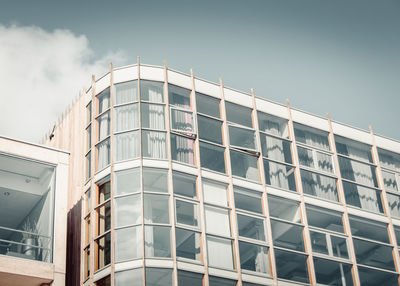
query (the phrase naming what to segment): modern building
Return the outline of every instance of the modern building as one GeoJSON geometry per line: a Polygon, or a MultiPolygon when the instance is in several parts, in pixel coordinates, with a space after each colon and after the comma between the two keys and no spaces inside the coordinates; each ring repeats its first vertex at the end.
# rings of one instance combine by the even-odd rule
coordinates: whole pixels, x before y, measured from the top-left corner
{"type": "Polygon", "coordinates": [[[217,286],[296,285],[399,285],[400,257],[400,142],[356,128],[305,112],[255,96],[254,90],[245,93],[208,81],[164,67],[139,64],[113,69],[101,78],[92,80],[92,86],[81,95],[45,139],[44,144],[71,151],[70,162],[68,204],[68,240],[67,285],[217,286]]]}
{"type": "Polygon", "coordinates": [[[47,147],[19,141],[4,137],[0,137],[0,286],[44,286],[48,285],[61,286],[65,285],[66,267],[66,239],[67,217],[67,186],[69,154],[66,152],[47,147]]]}

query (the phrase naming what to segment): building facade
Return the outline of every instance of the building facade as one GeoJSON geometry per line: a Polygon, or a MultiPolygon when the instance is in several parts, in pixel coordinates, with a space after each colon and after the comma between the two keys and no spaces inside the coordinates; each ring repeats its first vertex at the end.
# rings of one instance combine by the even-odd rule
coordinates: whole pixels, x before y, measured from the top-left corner
{"type": "Polygon", "coordinates": [[[65,285],[66,269],[66,246],[68,174],[69,153],[54,149],[24,142],[0,136],[0,286],[43,286],[50,285],[61,286],[65,285]]]}
{"type": "Polygon", "coordinates": [[[82,203],[79,231],[80,270],[78,280],[82,285],[213,286],[295,285],[399,285],[400,203],[400,142],[362,130],[311,114],[255,96],[254,91],[245,93],[225,87],[222,80],[217,84],[163,67],[137,64],[114,69],[99,79],[80,97],[74,108],[77,115],[68,117],[55,129],[53,140],[48,139],[46,144],[59,146],[61,141],[80,140],[71,151],[81,164],[74,163],[80,171],[69,181],[78,182],[69,201],[70,208],[81,199],[82,203]],[[76,124],[64,123],[73,118],[76,124]]]}

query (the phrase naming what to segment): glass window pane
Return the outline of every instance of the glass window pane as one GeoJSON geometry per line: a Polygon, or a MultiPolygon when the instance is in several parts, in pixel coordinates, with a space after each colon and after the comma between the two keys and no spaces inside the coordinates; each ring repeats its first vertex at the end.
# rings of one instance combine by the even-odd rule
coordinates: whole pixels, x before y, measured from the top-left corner
{"type": "Polygon", "coordinates": [[[391,215],[394,217],[400,218],[400,198],[399,196],[388,193],[387,194],[388,204],[390,211],[391,215]]]}
{"type": "Polygon", "coordinates": [[[260,137],[262,149],[263,156],[274,160],[288,163],[292,163],[291,146],[291,142],[284,140],[283,140],[270,136],[260,133],[260,137]]]}
{"type": "Polygon", "coordinates": [[[328,136],[328,132],[327,132],[313,128],[303,125],[296,123],[294,123],[294,127],[295,137],[298,142],[316,147],[321,149],[330,150],[328,136]]]}
{"type": "Polygon", "coordinates": [[[277,270],[277,274],[278,278],[297,281],[307,283],[309,283],[307,263],[307,256],[290,252],[275,249],[275,257],[277,270]]]}
{"type": "Polygon", "coordinates": [[[138,84],[136,80],[135,81],[131,81],[120,83],[114,85],[115,89],[115,105],[123,104],[131,102],[138,101],[138,84]]]}
{"type": "Polygon", "coordinates": [[[86,157],[86,180],[88,180],[91,176],[91,152],[89,152],[86,157]]]}
{"type": "Polygon", "coordinates": [[[353,241],[357,263],[362,264],[369,266],[386,269],[388,270],[395,271],[395,266],[394,264],[392,251],[393,249],[392,247],[371,242],[357,239],[353,239],[353,241]]]}
{"type": "Polygon", "coordinates": [[[209,286],[236,286],[236,281],[234,280],[217,277],[213,276],[209,276],[209,286]]]}
{"type": "Polygon", "coordinates": [[[142,133],[142,139],[143,157],[157,158],[161,159],[165,159],[167,158],[166,147],[166,133],[164,132],[149,131],[143,130],[142,133]]]}
{"type": "Polygon", "coordinates": [[[325,285],[349,286],[353,286],[353,281],[351,269],[352,269],[351,265],[323,259],[318,258],[314,258],[314,265],[316,274],[317,282],[325,285]]]}
{"type": "Polygon", "coordinates": [[[385,243],[390,243],[387,226],[387,224],[385,223],[374,221],[367,219],[350,215],[349,219],[352,235],[378,241],[385,243]]]}
{"type": "Polygon", "coordinates": [[[141,286],[143,283],[143,271],[142,267],[137,269],[127,270],[126,271],[118,272],[115,273],[115,286],[122,286],[135,285],[139,285],[141,286]]]}
{"type": "Polygon", "coordinates": [[[170,258],[171,256],[170,227],[156,226],[145,225],[145,257],[166,257],[170,258]]]}
{"type": "Polygon", "coordinates": [[[371,146],[352,140],[336,135],[335,136],[335,142],[336,148],[338,153],[352,158],[369,162],[373,163],[371,151],[371,146]]]}
{"type": "Polygon", "coordinates": [[[196,177],[186,174],[181,173],[173,172],[173,188],[174,194],[176,194],[191,198],[197,199],[196,184],[196,177]]]}
{"type": "Polygon", "coordinates": [[[374,212],[383,213],[383,210],[381,198],[381,194],[379,190],[372,189],[364,187],[358,185],[343,181],[343,185],[346,203],[353,206],[358,207],[365,210],[374,212]]]}
{"type": "Polygon", "coordinates": [[[156,268],[150,268],[146,267],[146,273],[145,271],[146,279],[146,286],[172,286],[172,269],[156,268]]]}
{"type": "Polygon", "coordinates": [[[138,104],[129,104],[131,105],[127,105],[119,107],[115,107],[114,110],[114,132],[118,132],[123,131],[139,128],[139,121],[138,104]]]}
{"type": "Polygon", "coordinates": [[[97,215],[97,235],[100,235],[105,232],[111,229],[111,209],[110,202],[109,202],[96,209],[97,215]]]}
{"type": "Polygon", "coordinates": [[[230,145],[242,148],[254,150],[256,149],[255,136],[255,131],[253,130],[246,129],[233,126],[229,126],[229,131],[230,145]]]}
{"type": "Polygon", "coordinates": [[[198,273],[189,272],[180,270],[178,270],[178,286],[203,286],[203,275],[198,273]]]}
{"type": "Polygon", "coordinates": [[[143,103],[141,105],[141,120],[142,128],[146,128],[164,130],[165,128],[165,122],[164,105],[160,105],[143,103]]]}
{"type": "Polygon", "coordinates": [[[107,88],[98,95],[97,96],[99,107],[99,114],[103,113],[106,110],[110,107],[110,90],[111,89],[107,88]]]}
{"type": "Polygon", "coordinates": [[[206,206],[205,209],[206,231],[208,233],[216,234],[224,236],[230,236],[230,228],[229,211],[224,209],[222,209],[206,206]]]}
{"type": "Polygon", "coordinates": [[[135,226],[137,227],[132,227],[119,229],[115,230],[115,263],[136,259],[142,257],[142,248],[143,244],[142,241],[142,226],[135,226]]]}
{"type": "Polygon", "coordinates": [[[304,193],[315,196],[325,199],[333,201],[339,201],[338,197],[336,179],[334,178],[315,173],[304,170],[301,170],[301,178],[303,190],[304,193]]]}
{"type": "Polygon", "coordinates": [[[370,165],[339,156],[338,155],[339,164],[340,168],[341,176],[345,179],[368,186],[373,187],[378,187],[375,172],[375,166],[370,165]]]}
{"type": "Polygon", "coordinates": [[[268,132],[268,133],[276,135],[284,138],[288,138],[288,129],[287,120],[271,115],[258,111],[258,117],[259,127],[260,131],[268,132]]]}
{"type": "Polygon", "coordinates": [[[194,226],[198,226],[199,224],[199,218],[200,220],[198,209],[198,205],[189,202],[178,200],[175,201],[176,209],[176,221],[177,223],[189,225],[194,226]]]}
{"type": "Polygon", "coordinates": [[[169,196],[159,195],[148,194],[144,194],[144,215],[145,223],[160,223],[169,224],[169,206],[168,204],[169,200],[169,196]]]}
{"type": "Polygon", "coordinates": [[[239,240],[240,261],[241,265],[241,269],[242,269],[264,273],[269,273],[269,262],[268,251],[267,247],[260,246],[240,241],[239,240]]]}
{"type": "Polygon", "coordinates": [[[98,141],[100,141],[107,137],[109,134],[110,136],[110,119],[109,112],[107,112],[99,117],[97,120],[98,120],[98,141]]]}
{"type": "Polygon", "coordinates": [[[140,82],[141,98],[142,101],[147,101],[151,102],[162,103],[164,102],[163,95],[163,89],[164,83],[162,82],[158,82],[145,80],[141,80],[140,82]]]}
{"type": "Polygon", "coordinates": [[[137,195],[132,195],[121,197],[115,199],[114,214],[115,212],[115,227],[119,227],[128,225],[139,224],[141,223],[141,201],[140,194],[135,194],[137,195]]]}
{"type": "Polygon", "coordinates": [[[395,153],[390,151],[379,148],[378,147],[378,151],[380,162],[382,167],[398,171],[399,173],[400,171],[400,154],[395,153]]]}
{"type": "Polygon", "coordinates": [[[321,253],[327,255],[329,255],[328,246],[325,233],[315,232],[310,230],[310,237],[311,241],[312,251],[316,253],[321,253]]]}
{"type": "Polygon", "coordinates": [[[111,280],[110,276],[107,276],[107,277],[100,279],[102,280],[97,281],[95,285],[98,286],[111,286],[111,280]]]}
{"type": "Polygon", "coordinates": [[[137,158],[139,158],[140,154],[140,143],[139,132],[138,130],[136,131],[128,132],[115,135],[115,140],[114,157],[116,162],[137,158]]]}
{"type": "Polygon", "coordinates": [[[202,142],[200,142],[200,161],[202,168],[206,168],[215,171],[223,173],[225,173],[225,155],[224,157],[225,148],[202,142]]]}
{"type": "Polygon", "coordinates": [[[298,157],[299,159],[299,164],[303,166],[310,167],[314,168],[315,165],[313,155],[313,151],[310,149],[297,146],[298,157]]]}
{"type": "Polygon", "coordinates": [[[304,251],[303,232],[303,226],[295,225],[288,223],[272,220],[271,221],[271,228],[274,246],[282,247],[285,248],[300,251],[304,251]]]}
{"type": "Polygon", "coordinates": [[[198,123],[198,127],[199,139],[205,140],[220,144],[223,144],[222,139],[222,122],[217,120],[198,115],[197,118],[198,123]]]}
{"type": "Polygon", "coordinates": [[[233,176],[237,176],[251,180],[255,181],[259,181],[258,162],[258,158],[254,156],[241,152],[233,151],[235,150],[230,150],[231,158],[231,162],[232,174],[233,176]]]}
{"type": "Polygon", "coordinates": [[[196,99],[197,111],[198,113],[202,113],[215,117],[220,118],[220,101],[219,99],[196,92],[196,99]]]}
{"type": "Polygon", "coordinates": [[[373,286],[377,285],[382,286],[390,286],[397,285],[398,283],[398,274],[391,273],[377,270],[360,266],[358,266],[358,269],[361,285],[369,286],[373,286]]]}
{"type": "Polygon", "coordinates": [[[91,148],[92,142],[92,132],[91,123],[86,129],[86,151],[87,151],[91,148]]]}
{"type": "Polygon", "coordinates": [[[86,124],[89,124],[91,122],[92,116],[92,106],[91,102],[87,105],[86,110],[86,124]]]}
{"type": "Polygon", "coordinates": [[[234,194],[235,204],[236,208],[261,214],[263,214],[262,203],[262,194],[258,192],[252,191],[247,189],[241,188],[234,186],[234,194]]]}
{"type": "Polygon", "coordinates": [[[189,109],[191,105],[190,98],[191,90],[169,84],[168,86],[169,100],[169,104],[171,105],[175,105],[180,107],[187,108],[189,109]]]}
{"type": "Polygon", "coordinates": [[[246,126],[252,128],[252,109],[236,104],[229,102],[225,102],[227,121],[235,123],[246,126]]]}
{"type": "Polygon", "coordinates": [[[97,145],[98,159],[98,166],[97,170],[101,170],[103,169],[110,164],[110,139],[108,138],[97,145]]]}
{"type": "Polygon", "coordinates": [[[289,199],[277,197],[275,196],[268,196],[268,204],[269,208],[270,216],[285,220],[292,222],[299,223],[301,222],[301,219],[299,209],[299,202],[289,200],[289,199]]]}
{"type": "Polygon", "coordinates": [[[175,231],[176,235],[176,253],[177,257],[180,257],[194,260],[201,261],[201,243],[200,234],[196,232],[178,228],[177,227],[175,231]]]}
{"type": "Polygon", "coordinates": [[[227,185],[225,184],[204,180],[202,181],[203,187],[203,192],[204,202],[223,206],[227,206],[228,205],[227,200],[227,185]]]}
{"type": "Polygon", "coordinates": [[[141,223],[141,215],[140,208],[141,204],[140,195],[133,195],[131,196],[121,197],[115,199],[115,226],[118,227],[137,224],[141,223]]]}
{"type": "Polygon", "coordinates": [[[194,127],[194,123],[193,114],[191,111],[186,111],[174,109],[171,108],[171,129],[183,132],[190,133],[195,133],[194,127]]]}
{"type": "Polygon", "coordinates": [[[194,150],[194,146],[195,142],[193,139],[186,137],[173,134],[171,134],[171,159],[177,161],[193,165],[195,164],[194,150]]]}
{"type": "Polygon", "coordinates": [[[294,167],[286,165],[273,162],[272,161],[264,160],[264,170],[267,184],[272,186],[289,190],[296,191],[296,186],[294,176],[294,167]]]}
{"type": "Polygon", "coordinates": [[[109,233],[95,241],[96,252],[97,256],[96,270],[100,269],[110,264],[111,260],[111,233],[109,233]]]}
{"type": "Polygon", "coordinates": [[[399,190],[396,178],[396,174],[392,173],[382,170],[383,179],[384,181],[385,189],[389,191],[393,191],[398,192],[399,190]]]}
{"type": "Polygon", "coordinates": [[[310,205],[306,204],[306,211],[308,223],[310,226],[320,228],[326,230],[334,231],[344,233],[342,214],[338,212],[331,210],[310,205]]]}
{"type": "Polygon", "coordinates": [[[331,234],[331,238],[332,250],[333,256],[337,257],[342,258],[348,259],[349,257],[348,253],[347,240],[346,238],[333,236],[331,234]]]}
{"type": "Polygon", "coordinates": [[[397,242],[397,243],[400,247],[400,227],[395,225],[394,226],[394,230],[397,242]]]}
{"type": "Polygon", "coordinates": [[[237,219],[239,236],[264,241],[266,240],[265,233],[264,224],[264,220],[259,218],[237,214],[237,219]]]}
{"type": "MultiPolygon", "coordinates": [[[[207,236],[208,259],[209,267],[216,267],[230,269],[234,268],[233,264],[232,245],[232,241],[228,239],[224,239],[211,236],[207,236]]],[[[215,285],[220,285],[219,283],[215,285]]]]}
{"type": "Polygon", "coordinates": [[[143,168],[143,186],[144,192],[158,192],[167,193],[168,191],[168,170],[164,169],[150,168],[143,168]]]}
{"type": "Polygon", "coordinates": [[[109,199],[110,197],[110,182],[106,182],[98,186],[98,191],[97,204],[100,204],[105,201],[109,199]]]}
{"type": "Polygon", "coordinates": [[[140,192],[140,169],[138,168],[133,168],[135,169],[131,169],[120,171],[114,172],[115,187],[114,191],[114,195],[120,195],[140,192]]]}

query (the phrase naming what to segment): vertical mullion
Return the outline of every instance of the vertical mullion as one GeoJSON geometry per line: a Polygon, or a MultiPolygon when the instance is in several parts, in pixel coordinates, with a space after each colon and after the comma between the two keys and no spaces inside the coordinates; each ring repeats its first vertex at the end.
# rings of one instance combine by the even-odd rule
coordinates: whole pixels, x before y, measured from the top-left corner
{"type": "Polygon", "coordinates": [[[344,226],[346,231],[347,236],[347,242],[349,251],[349,255],[353,265],[352,269],[354,286],[361,285],[359,278],[358,269],[355,252],[351,231],[348,212],[347,207],[342,180],[339,163],[338,157],[333,130],[331,119],[328,112],[327,117],[330,131],[329,135],[330,143],[333,154],[334,161],[336,166],[337,183],[337,187],[339,199],[344,207],[343,218],[342,218],[344,226]]]}
{"type": "Polygon", "coordinates": [[[200,161],[199,134],[197,118],[197,105],[196,96],[195,81],[193,69],[191,69],[192,90],[193,96],[191,97],[193,100],[193,115],[195,119],[196,125],[195,123],[195,128],[197,136],[196,137],[194,147],[195,145],[195,155],[197,166],[197,182],[196,187],[197,195],[199,202],[200,221],[201,235],[201,242],[202,246],[201,247],[202,257],[204,268],[203,286],[209,286],[208,279],[208,258],[206,238],[205,222],[204,205],[204,201],[203,196],[202,187],[201,166],[200,161]]]}
{"type": "Polygon", "coordinates": [[[266,223],[268,241],[269,247],[269,251],[270,269],[271,273],[270,273],[274,280],[274,285],[276,286],[278,285],[276,268],[274,251],[273,247],[273,243],[272,230],[269,213],[269,208],[267,195],[266,188],[267,190],[265,175],[264,165],[261,144],[260,132],[259,127],[257,107],[256,102],[254,89],[251,89],[253,107],[254,117],[254,129],[256,130],[257,150],[260,155],[258,159],[259,170],[260,170],[261,183],[263,187],[262,202],[266,223]]]}
{"type": "Polygon", "coordinates": [[[388,234],[391,242],[394,248],[393,249],[394,253],[392,253],[395,264],[396,272],[399,272],[400,268],[400,261],[398,245],[397,246],[394,228],[392,219],[389,206],[385,187],[382,172],[379,156],[378,150],[375,141],[375,136],[372,129],[372,126],[370,126],[370,132],[372,143],[372,154],[373,160],[376,166],[376,173],[377,177],[378,185],[381,190],[381,196],[383,200],[384,209],[389,221],[388,230],[388,234]]]}
{"type": "Polygon", "coordinates": [[[114,121],[113,117],[114,109],[114,96],[115,96],[113,80],[113,65],[114,64],[110,63],[110,114],[109,112],[110,119],[110,150],[109,148],[110,156],[110,199],[111,197],[110,204],[111,227],[110,238],[110,253],[111,273],[110,277],[111,281],[111,286],[114,286],[115,267],[114,262],[114,244],[115,240],[114,221],[114,151],[113,153],[114,147],[114,121]]]}
{"type": "Polygon", "coordinates": [[[223,82],[221,77],[219,80],[220,84],[221,104],[221,118],[223,121],[222,125],[223,127],[223,142],[225,146],[225,150],[226,166],[226,171],[229,178],[228,195],[229,205],[230,209],[231,227],[231,236],[233,239],[234,244],[233,251],[234,262],[236,267],[235,269],[238,275],[238,286],[242,285],[241,269],[238,238],[238,228],[236,218],[236,210],[234,202],[233,191],[233,183],[231,166],[230,149],[229,147],[230,145],[228,129],[225,101],[224,92],[224,87],[223,82]]]}
{"type": "Polygon", "coordinates": [[[168,70],[167,65],[165,60],[164,62],[164,97],[165,105],[164,109],[165,115],[166,141],[166,147],[168,162],[168,180],[169,206],[169,215],[171,227],[170,229],[171,241],[170,245],[171,249],[171,257],[173,261],[173,276],[172,285],[177,285],[177,273],[176,250],[175,223],[175,210],[173,197],[172,174],[171,146],[170,141],[170,135],[171,137],[170,128],[170,108],[169,104],[168,83],[168,70]]]}
{"type": "Polygon", "coordinates": [[[90,214],[91,224],[90,239],[89,237],[90,245],[90,252],[91,254],[89,264],[90,262],[90,270],[89,281],[93,282],[95,267],[95,261],[96,255],[94,237],[97,235],[95,234],[97,221],[95,215],[95,205],[97,193],[97,189],[94,181],[94,177],[96,166],[97,156],[97,152],[95,144],[98,132],[98,128],[95,116],[98,112],[98,106],[97,101],[95,95],[95,84],[96,84],[94,75],[92,75],[92,81],[91,90],[92,94],[91,105],[91,126],[92,130],[91,139],[91,175],[90,179],[91,191],[91,209],[90,214]]]}
{"type": "Polygon", "coordinates": [[[306,214],[304,194],[303,193],[301,178],[300,167],[299,162],[295,135],[294,131],[294,127],[289,100],[287,100],[287,107],[289,118],[288,124],[289,128],[288,130],[293,143],[293,162],[295,166],[295,174],[297,190],[300,195],[300,204],[301,206],[300,211],[304,227],[303,231],[303,235],[305,246],[305,251],[308,256],[307,261],[309,272],[310,284],[315,285],[317,284],[315,271],[313,258],[312,251],[311,240],[309,232],[309,228],[306,214]]]}

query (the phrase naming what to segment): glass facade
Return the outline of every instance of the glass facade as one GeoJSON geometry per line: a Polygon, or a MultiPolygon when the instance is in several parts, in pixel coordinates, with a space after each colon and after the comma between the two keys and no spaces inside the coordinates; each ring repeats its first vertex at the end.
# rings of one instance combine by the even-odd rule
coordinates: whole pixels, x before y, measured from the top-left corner
{"type": "Polygon", "coordinates": [[[248,96],[248,102],[240,104],[235,100],[182,85],[140,79],[116,84],[96,96],[96,113],[89,117],[87,127],[86,179],[94,184],[85,194],[85,200],[93,202],[86,210],[83,218],[86,226],[85,243],[82,249],[84,278],[90,282],[96,272],[113,271],[111,285],[230,285],[234,286],[283,284],[288,285],[398,285],[398,242],[400,235],[400,155],[396,153],[334,134],[328,127],[321,129],[309,126],[285,114],[280,117],[251,106],[252,97],[248,96]],[[99,176],[108,166],[113,166],[106,174],[99,176]]]}

